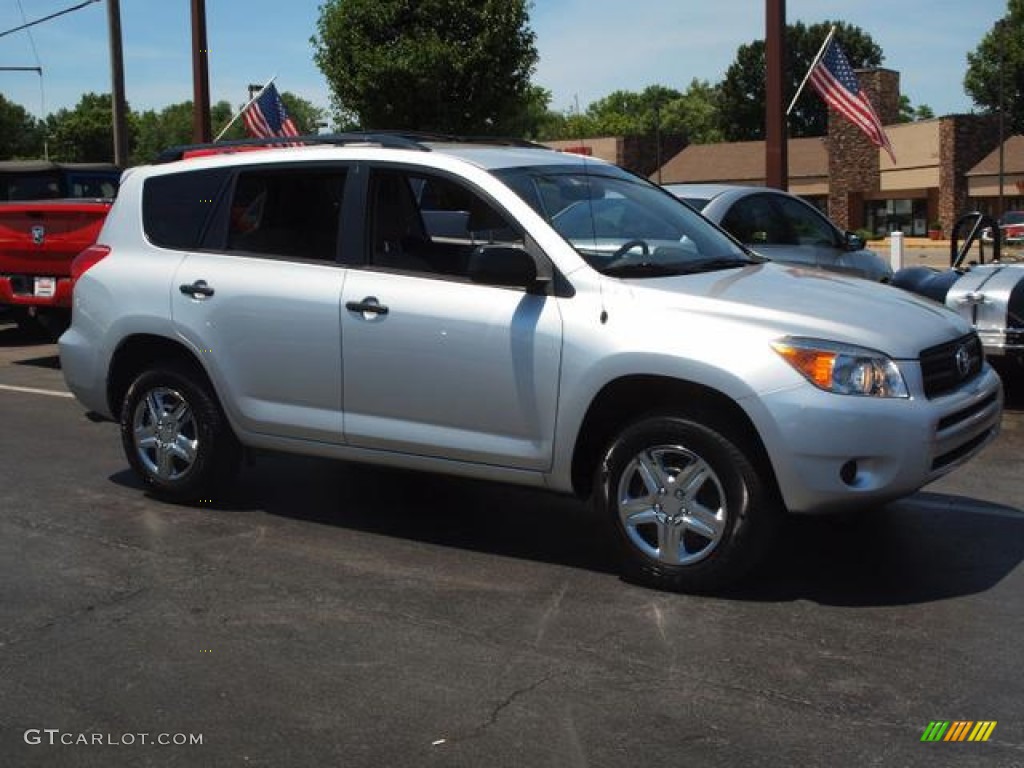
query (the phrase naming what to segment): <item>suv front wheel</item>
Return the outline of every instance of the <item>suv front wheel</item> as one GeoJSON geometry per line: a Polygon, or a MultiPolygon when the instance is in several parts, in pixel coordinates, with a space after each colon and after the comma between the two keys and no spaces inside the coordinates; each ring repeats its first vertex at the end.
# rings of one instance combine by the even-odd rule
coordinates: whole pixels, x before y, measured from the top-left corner
{"type": "Polygon", "coordinates": [[[731,438],[698,422],[674,416],[652,416],[633,423],[618,434],[597,470],[596,499],[597,509],[610,516],[622,545],[626,575],[654,586],[675,591],[704,592],[717,590],[743,575],[768,547],[779,515],[779,505],[747,453],[731,438]]]}
{"type": "Polygon", "coordinates": [[[168,366],[146,371],[137,377],[128,390],[120,416],[122,443],[129,463],[149,489],[164,497],[180,501],[192,501],[208,495],[219,485],[233,476],[238,467],[241,450],[209,385],[185,366],[168,366]]]}

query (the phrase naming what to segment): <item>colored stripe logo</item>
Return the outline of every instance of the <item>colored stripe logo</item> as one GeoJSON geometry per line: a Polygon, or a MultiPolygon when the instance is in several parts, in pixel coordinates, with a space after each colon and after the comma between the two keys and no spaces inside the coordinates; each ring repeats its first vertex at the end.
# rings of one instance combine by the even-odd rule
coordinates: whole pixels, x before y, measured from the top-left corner
{"type": "Polygon", "coordinates": [[[969,741],[976,742],[988,741],[998,721],[931,721],[925,729],[921,737],[921,742],[936,742],[940,741],[953,742],[969,741]]]}

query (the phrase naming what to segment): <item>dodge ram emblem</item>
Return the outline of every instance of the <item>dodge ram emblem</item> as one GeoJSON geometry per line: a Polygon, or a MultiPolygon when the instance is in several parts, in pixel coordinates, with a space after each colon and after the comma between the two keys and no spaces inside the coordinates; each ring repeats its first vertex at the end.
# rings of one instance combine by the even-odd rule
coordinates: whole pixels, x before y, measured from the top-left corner
{"type": "Polygon", "coordinates": [[[39,246],[43,245],[45,238],[45,228],[41,225],[34,225],[31,229],[32,240],[35,245],[39,246]]]}
{"type": "Polygon", "coordinates": [[[970,371],[971,362],[970,358],[970,354],[966,346],[961,345],[956,349],[955,357],[956,365],[961,377],[962,378],[966,377],[970,371]]]}

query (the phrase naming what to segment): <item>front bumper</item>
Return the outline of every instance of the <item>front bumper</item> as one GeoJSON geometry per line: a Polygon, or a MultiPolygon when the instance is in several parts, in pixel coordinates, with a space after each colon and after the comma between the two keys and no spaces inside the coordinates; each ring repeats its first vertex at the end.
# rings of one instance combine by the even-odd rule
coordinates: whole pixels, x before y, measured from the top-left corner
{"type": "MultiPolygon", "coordinates": [[[[971,382],[952,392],[929,400],[921,396],[891,400],[833,395],[804,387],[774,393],[763,398],[770,424],[761,430],[786,507],[797,513],[827,512],[885,503],[910,494],[967,462],[998,436],[1004,395],[999,378],[988,365],[971,382]]],[[[921,392],[920,383],[907,382],[913,392],[921,392]]]]}

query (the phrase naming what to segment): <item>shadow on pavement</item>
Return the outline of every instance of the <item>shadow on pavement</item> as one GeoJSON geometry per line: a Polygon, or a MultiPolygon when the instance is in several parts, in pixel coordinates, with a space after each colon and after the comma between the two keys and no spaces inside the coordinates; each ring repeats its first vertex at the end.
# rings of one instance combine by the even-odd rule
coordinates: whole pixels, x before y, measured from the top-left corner
{"type": "Polygon", "coordinates": [[[13,365],[28,366],[57,370],[60,370],[60,359],[58,355],[50,355],[46,356],[28,359],[11,361],[13,365]]]}
{"type": "MultiPolygon", "coordinates": [[[[244,470],[231,490],[208,506],[213,510],[229,513],[259,513],[430,544],[609,573],[618,572],[618,561],[614,530],[580,501],[540,491],[435,475],[293,456],[265,454],[244,470]]],[[[929,602],[987,591],[1010,573],[1024,560],[1024,512],[957,496],[923,493],[886,507],[838,516],[786,518],[776,546],[765,562],[743,583],[721,596],[726,599],[761,602],[809,601],[835,606],[887,606],[929,602]]],[[[132,473],[126,471],[110,478],[118,484],[141,487],[132,473]]]]}
{"type": "Polygon", "coordinates": [[[957,496],[920,492],[912,497],[880,508],[838,516],[789,518],[783,528],[779,543],[766,565],[729,597],[734,599],[777,602],[801,600],[836,606],[881,606],[923,603],[983,592],[996,585],[1024,561],[1024,511],[957,496]]]}
{"type": "Polygon", "coordinates": [[[52,335],[43,330],[24,330],[16,324],[10,323],[5,324],[0,318],[0,347],[20,347],[52,344],[56,341],[52,335]]]}
{"type": "MultiPolygon", "coordinates": [[[[575,499],[536,490],[432,474],[290,455],[261,453],[254,466],[244,468],[234,485],[204,508],[231,513],[265,513],[276,516],[448,547],[569,566],[605,573],[617,572],[617,554],[612,529],[595,516],[587,505],[575,499]]],[[[110,477],[118,485],[142,488],[134,473],[126,471],[110,477]]]]}

